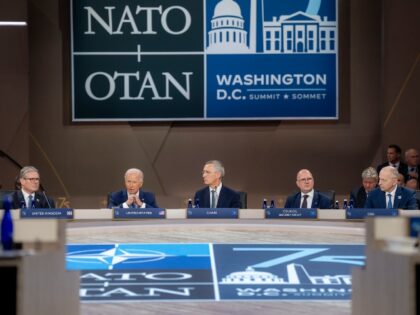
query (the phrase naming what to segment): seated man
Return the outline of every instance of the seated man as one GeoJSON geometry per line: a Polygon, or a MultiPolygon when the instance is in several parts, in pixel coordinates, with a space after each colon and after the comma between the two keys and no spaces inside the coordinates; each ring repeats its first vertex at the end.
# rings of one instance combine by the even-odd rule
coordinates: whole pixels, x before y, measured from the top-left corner
{"type": "Polygon", "coordinates": [[[221,162],[217,160],[212,160],[205,163],[202,173],[203,180],[206,187],[196,192],[194,199],[198,203],[200,208],[243,208],[240,199],[240,195],[235,191],[222,184],[222,179],[225,174],[225,170],[221,162]]]}
{"type": "Polygon", "coordinates": [[[388,146],[387,151],[387,162],[384,163],[378,166],[377,169],[378,174],[379,174],[382,168],[388,166],[392,166],[397,169],[399,173],[401,173],[404,177],[406,180],[408,177],[408,169],[407,164],[403,163],[401,160],[401,155],[402,151],[400,147],[396,144],[392,144],[388,146]]]}
{"type": "Polygon", "coordinates": [[[417,150],[413,148],[409,148],[405,153],[405,160],[407,164],[408,170],[408,179],[412,179],[413,178],[417,180],[418,182],[419,178],[419,173],[420,169],[419,160],[419,154],[417,150]]]}
{"type": "Polygon", "coordinates": [[[369,193],[377,187],[378,181],[378,174],[373,167],[370,167],[365,169],[362,173],[362,186],[353,190],[350,195],[350,200],[353,200],[355,208],[363,208],[365,204],[366,199],[369,193]]]}
{"type": "Polygon", "coordinates": [[[125,185],[126,189],[118,190],[120,191],[113,192],[108,195],[108,208],[118,207],[123,208],[158,208],[156,202],[154,193],[142,191],[141,188],[143,185],[144,176],[142,171],[140,169],[132,168],[127,170],[124,177],[125,179],[125,185]]]}
{"type": "Polygon", "coordinates": [[[55,204],[54,201],[46,196],[45,192],[39,192],[40,184],[40,176],[39,172],[35,167],[31,166],[26,166],[21,169],[19,176],[19,181],[21,188],[20,190],[16,190],[11,196],[11,206],[13,209],[24,208],[55,208],[55,204]]]}
{"type": "Polygon", "coordinates": [[[414,190],[414,191],[418,189],[418,182],[416,178],[412,178],[410,179],[406,182],[405,187],[410,189],[414,190]]]}
{"type": "Polygon", "coordinates": [[[365,204],[365,208],[382,208],[411,209],[417,209],[417,204],[414,191],[400,186],[398,186],[398,170],[391,166],[386,166],[379,172],[379,188],[377,188],[370,193],[365,204]]]}
{"type": "Polygon", "coordinates": [[[310,171],[306,169],[301,169],[297,174],[296,184],[300,191],[288,197],[284,206],[284,208],[312,208],[329,209],[332,205],[332,201],[327,197],[315,190],[314,189],[314,179],[310,171]]]}

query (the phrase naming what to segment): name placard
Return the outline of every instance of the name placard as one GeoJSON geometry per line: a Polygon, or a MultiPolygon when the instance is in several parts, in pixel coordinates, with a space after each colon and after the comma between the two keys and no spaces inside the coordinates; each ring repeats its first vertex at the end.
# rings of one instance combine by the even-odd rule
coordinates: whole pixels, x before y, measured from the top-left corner
{"type": "Polygon", "coordinates": [[[298,208],[294,209],[288,208],[269,208],[265,210],[265,218],[270,219],[300,219],[298,218],[305,219],[316,219],[317,217],[317,209],[315,208],[302,209],[298,208]]]}
{"type": "Polygon", "coordinates": [[[367,217],[380,216],[398,216],[398,209],[380,209],[372,208],[374,209],[366,208],[352,208],[346,210],[346,219],[363,219],[367,217]]]}
{"type": "Polygon", "coordinates": [[[237,208],[188,208],[187,211],[187,218],[238,218],[239,216],[239,212],[237,208]]]}
{"type": "Polygon", "coordinates": [[[43,219],[47,218],[58,219],[74,219],[74,213],[73,209],[65,208],[22,208],[20,212],[20,218],[39,218],[43,219]]]}
{"type": "Polygon", "coordinates": [[[165,209],[159,208],[114,208],[113,211],[113,218],[116,219],[164,219],[166,213],[165,209]]]}

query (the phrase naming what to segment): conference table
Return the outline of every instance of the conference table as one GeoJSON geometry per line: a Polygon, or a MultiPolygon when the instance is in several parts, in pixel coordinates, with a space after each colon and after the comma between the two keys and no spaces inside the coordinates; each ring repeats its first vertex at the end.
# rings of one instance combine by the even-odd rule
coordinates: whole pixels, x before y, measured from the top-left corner
{"type": "MultiPolygon", "coordinates": [[[[348,220],[344,209],[324,210],[317,209],[317,219],[266,219],[264,209],[239,209],[238,219],[203,218],[187,219],[187,209],[166,209],[164,219],[114,219],[114,209],[74,209],[73,220],[67,220],[67,244],[116,244],[137,243],[148,244],[172,243],[188,244],[193,243],[238,244],[365,244],[365,224],[363,220],[348,220]]],[[[321,301],[301,300],[277,300],[201,301],[163,301],[81,302],[81,314],[198,314],[280,314],[284,313],[299,314],[351,314],[351,300],[325,300],[321,301]]],[[[19,210],[13,210],[13,218],[19,219],[19,210]]],[[[399,211],[401,215],[405,215],[406,211],[399,211]]]]}

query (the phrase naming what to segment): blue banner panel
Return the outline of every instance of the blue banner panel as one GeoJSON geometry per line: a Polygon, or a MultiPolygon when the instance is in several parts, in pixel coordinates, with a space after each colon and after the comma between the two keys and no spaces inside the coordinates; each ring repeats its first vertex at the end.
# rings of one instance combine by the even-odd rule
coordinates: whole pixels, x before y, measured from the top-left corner
{"type": "Polygon", "coordinates": [[[360,245],[292,245],[254,244],[244,245],[224,244],[222,245],[214,245],[214,251],[220,299],[239,299],[262,300],[270,299],[325,300],[337,299],[342,300],[350,299],[351,293],[351,267],[364,265],[364,246],[360,245]]]}
{"type": "Polygon", "coordinates": [[[106,1],[84,0],[71,0],[72,119],[78,121],[245,120],[310,119],[338,119],[338,16],[337,0],[110,0],[106,1]]]}

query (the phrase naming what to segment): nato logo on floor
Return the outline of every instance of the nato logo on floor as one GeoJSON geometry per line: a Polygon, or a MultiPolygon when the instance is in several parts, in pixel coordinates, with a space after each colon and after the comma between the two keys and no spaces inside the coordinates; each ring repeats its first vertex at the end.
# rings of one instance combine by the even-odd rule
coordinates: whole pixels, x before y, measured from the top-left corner
{"type": "Polygon", "coordinates": [[[67,268],[73,270],[81,270],[80,296],[82,300],[91,301],[162,300],[347,300],[351,298],[351,267],[364,265],[364,245],[306,245],[296,244],[292,245],[268,244],[89,244],[85,245],[67,245],[67,268]]]}

